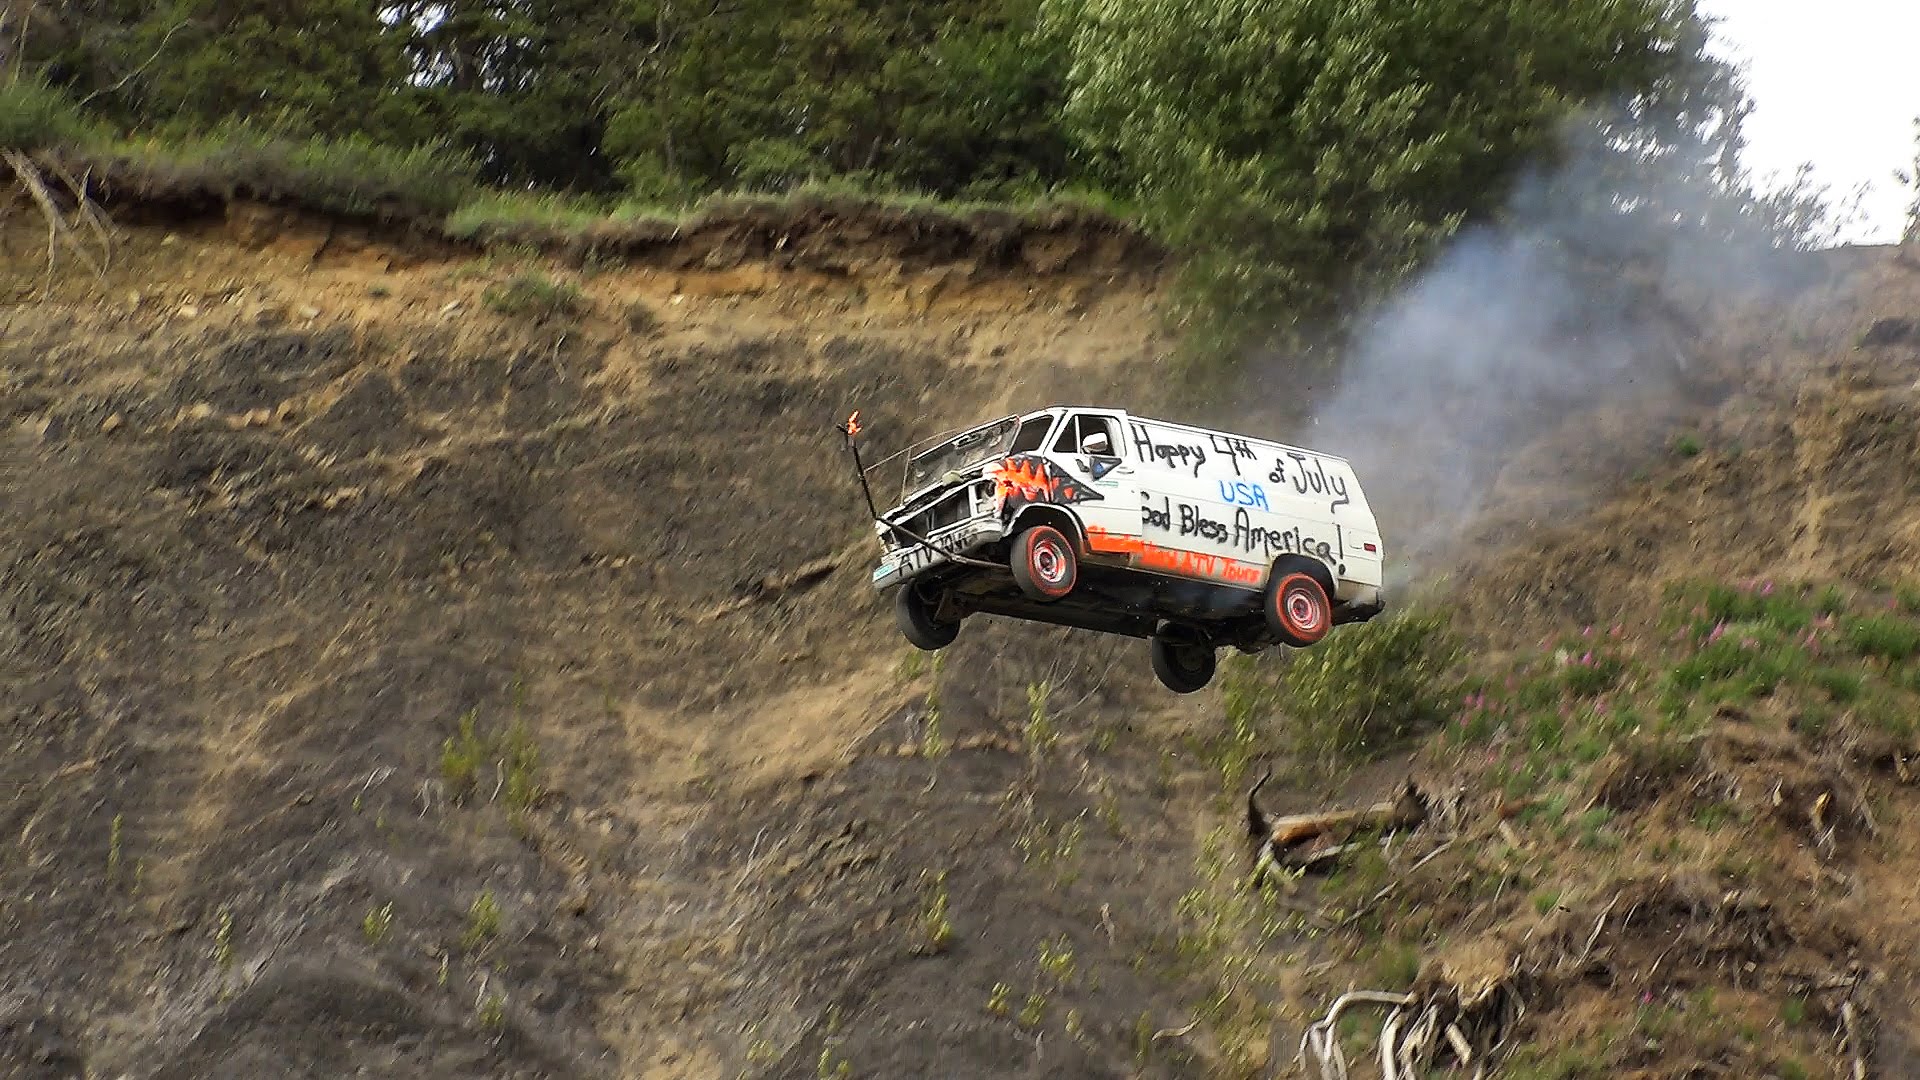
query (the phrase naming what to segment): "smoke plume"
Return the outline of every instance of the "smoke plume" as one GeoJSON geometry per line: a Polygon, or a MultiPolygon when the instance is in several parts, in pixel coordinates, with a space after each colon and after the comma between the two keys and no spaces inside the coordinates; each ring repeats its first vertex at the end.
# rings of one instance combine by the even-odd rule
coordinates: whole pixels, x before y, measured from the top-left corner
{"type": "MultiPolygon", "coordinates": [[[[1734,305],[1794,283],[1779,254],[1799,225],[1699,170],[1642,161],[1623,172],[1621,154],[1591,141],[1570,142],[1558,165],[1524,178],[1494,222],[1465,230],[1423,273],[1364,315],[1331,388],[1317,394],[1295,441],[1352,459],[1394,554],[1393,585],[1419,579],[1470,548],[1495,527],[1566,515],[1608,482],[1621,478],[1723,388],[1696,364],[1702,323],[1734,305]]],[[[1272,369],[1260,381],[1277,389],[1289,376],[1272,369]]]]}

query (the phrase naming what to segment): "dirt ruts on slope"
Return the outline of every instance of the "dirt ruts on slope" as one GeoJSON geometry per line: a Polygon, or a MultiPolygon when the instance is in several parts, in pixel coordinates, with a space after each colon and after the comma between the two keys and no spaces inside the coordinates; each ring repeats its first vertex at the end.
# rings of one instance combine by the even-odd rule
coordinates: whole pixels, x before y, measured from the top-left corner
{"type": "MultiPolygon", "coordinates": [[[[766,851],[841,826],[792,801],[822,779],[918,730],[928,677],[904,673],[884,605],[865,583],[872,538],[831,425],[858,406],[881,448],[1072,383],[1091,392],[1154,339],[1146,306],[1126,283],[1069,272],[1044,289],[944,275],[764,294],[764,280],[716,271],[576,275],[584,303],[568,318],[493,312],[487,290],[517,274],[567,275],[551,263],[418,260],[389,248],[315,260],[309,237],[235,248],[224,227],[127,232],[110,283],[56,277],[56,299],[0,313],[5,455],[0,460],[0,686],[5,688],[2,832],[16,855],[0,864],[0,963],[17,976],[0,1006],[7,1067],[140,1075],[712,1075],[800,1062],[828,1005],[856,1000],[816,981],[827,954],[794,937],[812,916],[764,891],[766,851]],[[764,808],[796,813],[793,837],[761,837],[764,808]]],[[[1022,637],[986,632],[944,707],[953,749],[953,778],[911,800],[847,808],[879,833],[936,810],[949,789],[984,801],[1021,759],[1004,751],[1030,684],[1052,678],[1063,723],[1126,694],[1070,642],[1049,641],[1043,667],[1006,669],[997,653],[1022,637]]],[[[928,897],[918,871],[950,863],[960,904],[973,905],[965,833],[917,826],[911,845],[848,842],[896,912],[882,937],[844,952],[850,971],[897,954],[928,897]]],[[[1114,991],[1084,1021],[1117,1041],[1144,998],[1114,991]]],[[[13,289],[37,294],[39,269],[21,232],[6,233],[13,289]]],[[[999,1059],[1011,1037],[974,1022],[953,1037],[999,1059]]],[[[781,864],[771,871],[836,881],[832,863],[781,864]]],[[[999,946],[972,946],[980,979],[998,965],[999,946]]],[[[857,775],[856,790],[912,777],[857,775]]]]}

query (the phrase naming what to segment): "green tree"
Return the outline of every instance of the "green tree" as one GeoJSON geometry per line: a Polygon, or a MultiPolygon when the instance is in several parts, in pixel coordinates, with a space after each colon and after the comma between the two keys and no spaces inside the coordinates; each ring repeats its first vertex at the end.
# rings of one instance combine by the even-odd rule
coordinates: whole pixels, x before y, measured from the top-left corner
{"type": "Polygon", "coordinates": [[[1493,211],[1522,167],[1547,155],[1581,109],[1630,102],[1610,118],[1642,141],[1621,152],[1642,154],[1675,141],[1673,128],[1705,122],[1687,110],[1704,105],[1715,86],[1701,76],[1700,21],[1688,0],[1217,0],[1045,0],[1046,24],[1068,50],[1069,121],[1091,149],[1110,152],[1117,181],[1141,202],[1149,226],[1189,253],[1187,313],[1233,330],[1204,341],[1217,350],[1321,320],[1404,274],[1465,221],[1493,211]]]}
{"type": "Polygon", "coordinates": [[[662,195],[735,187],[779,190],[810,179],[837,177],[871,185],[915,188],[942,194],[1054,184],[1070,175],[1069,144],[1058,122],[1061,55],[1036,33],[1037,0],[943,1],[912,3],[841,0],[742,0],[726,5],[692,5],[676,0],[632,0],[625,16],[648,45],[636,74],[620,88],[621,102],[609,122],[605,147],[640,193],[662,195]]]}
{"type": "Polygon", "coordinates": [[[362,137],[402,149],[444,138],[466,152],[491,183],[605,193],[624,186],[644,196],[677,199],[727,187],[777,191],[808,180],[834,177],[863,186],[917,189],[944,195],[1001,195],[1051,186],[1076,175],[1059,117],[1064,57],[1051,39],[1037,34],[1038,0],[291,0],[73,0],[34,6],[27,63],[0,55],[131,130],[197,132],[237,121],[296,137],[362,137]]]}
{"type": "Polygon", "coordinates": [[[529,183],[587,191],[605,189],[612,180],[612,169],[600,152],[608,114],[608,82],[618,78],[624,58],[640,54],[651,42],[630,37],[619,7],[580,0],[403,0],[383,5],[382,18],[404,42],[409,82],[418,90],[439,130],[480,161],[485,178],[501,184],[529,183]]]}
{"type": "Polygon", "coordinates": [[[115,0],[94,0],[67,14],[69,36],[52,60],[56,79],[95,99],[93,104],[127,126],[203,129],[238,120],[299,136],[364,134],[395,145],[414,145],[432,134],[416,95],[407,92],[408,65],[401,40],[367,0],[169,0],[141,5],[115,0]]]}

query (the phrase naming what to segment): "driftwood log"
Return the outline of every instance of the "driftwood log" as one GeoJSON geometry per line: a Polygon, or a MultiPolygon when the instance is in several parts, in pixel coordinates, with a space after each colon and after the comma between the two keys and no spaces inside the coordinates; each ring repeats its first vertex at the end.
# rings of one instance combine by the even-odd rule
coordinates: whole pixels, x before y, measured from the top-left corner
{"type": "Polygon", "coordinates": [[[1266,870],[1273,868],[1302,872],[1327,867],[1356,846],[1356,838],[1364,834],[1384,835],[1417,827],[1428,819],[1429,798],[1409,779],[1395,798],[1360,808],[1328,810],[1271,818],[1258,803],[1258,793],[1271,776],[1270,770],[1249,790],[1247,799],[1248,833],[1257,846],[1254,886],[1262,884],[1266,870]]]}

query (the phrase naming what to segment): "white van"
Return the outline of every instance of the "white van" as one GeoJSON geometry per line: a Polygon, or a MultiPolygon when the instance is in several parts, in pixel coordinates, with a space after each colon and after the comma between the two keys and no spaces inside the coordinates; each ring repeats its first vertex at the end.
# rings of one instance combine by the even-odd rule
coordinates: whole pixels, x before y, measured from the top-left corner
{"type": "MultiPolygon", "coordinates": [[[[1273,645],[1310,647],[1338,624],[1368,620],[1383,610],[1381,538],[1361,486],[1347,460],[1313,450],[1101,408],[1056,406],[928,440],[860,473],[872,508],[872,485],[899,473],[899,503],[874,517],[885,552],[871,579],[876,588],[898,587],[896,613],[901,632],[917,647],[935,651],[951,643],[969,614],[998,615],[1148,639],[1158,679],[1177,693],[1194,692],[1211,682],[1220,646],[1256,652],[1273,645]]],[[[858,462],[857,415],[843,430],[858,462]]]]}

